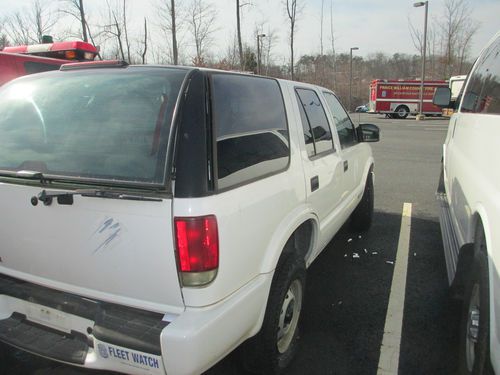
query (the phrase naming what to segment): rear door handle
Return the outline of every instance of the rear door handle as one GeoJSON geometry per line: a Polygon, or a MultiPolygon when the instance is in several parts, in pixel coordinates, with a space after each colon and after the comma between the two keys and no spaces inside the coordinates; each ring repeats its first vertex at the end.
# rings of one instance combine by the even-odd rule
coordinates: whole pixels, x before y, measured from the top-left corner
{"type": "Polygon", "coordinates": [[[343,162],[344,172],[345,172],[347,171],[349,167],[348,166],[348,160],[346,160],[343,162]]]}
{"type": "Polygon", "coordinates": [[[319,177],[317,176],[313,176],[310,181],[311,185],[311,193],[319,188],[319,177]]]}

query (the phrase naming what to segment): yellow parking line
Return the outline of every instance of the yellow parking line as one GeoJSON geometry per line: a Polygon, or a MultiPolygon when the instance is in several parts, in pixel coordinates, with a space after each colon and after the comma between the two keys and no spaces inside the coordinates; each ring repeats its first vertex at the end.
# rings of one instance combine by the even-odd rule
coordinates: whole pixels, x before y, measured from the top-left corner
{"type": "Polygon", "coordinates": [[[412,203],[404,203],[403,208],[400,232],[396,260],[393,276],[389,301],[380,353],[377,375],[398,374],[400,348],[405,296],[409,247],[410,241],[411,223],[412,203]]]}

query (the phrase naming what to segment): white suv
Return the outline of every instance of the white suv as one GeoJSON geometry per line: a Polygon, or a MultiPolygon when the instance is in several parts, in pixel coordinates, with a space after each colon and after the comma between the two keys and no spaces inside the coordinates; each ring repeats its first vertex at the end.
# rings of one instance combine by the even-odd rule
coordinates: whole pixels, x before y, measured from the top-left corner
{"type": "Polygon", "coordinates": [[[308,84],[197,68],[133,66],[118,62],[67,64],[58,71],[21,78],[2,87],[0,107],[0,199],[3,205],[0,227],[0,340],[39,355],[75,365],[134,374],[195,374],[203,372],[249,338],[244,348],[247,366],[277,373],[289,364],[297,348],[299,318],[304,297],[306,269],[350,217],[354,228],[365,231],[370,226],[373,209],[373,156],[366,142],[379,140],[379,128],[366,123],[356,128],[332,91],[308,84]]]}
{"type": "MultiPolygon", "coordinates": [[[[493,372],[500,374],[500,179],[500,154],[498,148],[500,144],[500,31],[482,52],[467,78],[462,93],[456,103],[457,112],[451,117],[447,136],[443,149],[443,170],[437,195],[442,207],[440,218],[449,281],[455,295],[464,299],[461,327],[460,356],[459,368],[461,374],[488,374],[493,372]]],[[[449,88],[435,92],[434,103],[444,107],[452,106],[449,88]]]]}

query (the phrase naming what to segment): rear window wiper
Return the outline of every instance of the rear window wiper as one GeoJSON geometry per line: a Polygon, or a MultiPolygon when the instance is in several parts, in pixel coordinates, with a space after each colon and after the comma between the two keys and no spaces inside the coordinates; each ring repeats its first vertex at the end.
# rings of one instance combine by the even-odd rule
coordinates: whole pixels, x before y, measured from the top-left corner
{"type": "Polygon", "coordinates": [[[162,202],[161,198],[152,197],[135,194],[131,194],[103,189],[79,189],[72,191],[53,191],[43,189],[38,195],[31,198],[32,205],[37,205],[39,200],[45,205],[51,205],[55,197],[59,205],[73,205],[73,196],[78,195],[88,197],[129,200],[142,201],[162,202]]]}

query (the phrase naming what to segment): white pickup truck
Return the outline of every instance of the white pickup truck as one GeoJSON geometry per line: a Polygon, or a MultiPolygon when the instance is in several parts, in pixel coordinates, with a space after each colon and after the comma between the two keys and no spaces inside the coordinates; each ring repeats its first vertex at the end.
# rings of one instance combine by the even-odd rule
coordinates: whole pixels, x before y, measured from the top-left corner
{"type": "Polygon", "coordinates": [[[181,67],[131,66],[117,61],[67,64],[61,70],[17,79],[1,88],[0,115],[0,341],[39,355],[78,366],[136,374],[197,374],[206,370],[244,342],[245,363],[252,369],[278,373],[290,363],[298,345],[298,326],[305,288],[306,269],[348,219],[356,230],[369,229],[373,210],[373,157],[368,143],[379,140],[379,128],[367,123],[356,128],[332,91],[308,84],[249,75],[181,67]]]}
{"type": "Polygon", "coordinates": [[[499,166],[500,124],[500,31],[482,52],[468,76],[461,94],[454,104],[450,89],[437,89],[433,103],[446,108],[454,108],[458,111],[452,115],[443,149],[443,168],[437,196],[441,206],[440,220],[449,281],[454,295],[464,300],[460,333],[459,374],[500,374],[500,170],[499,166]]]}

